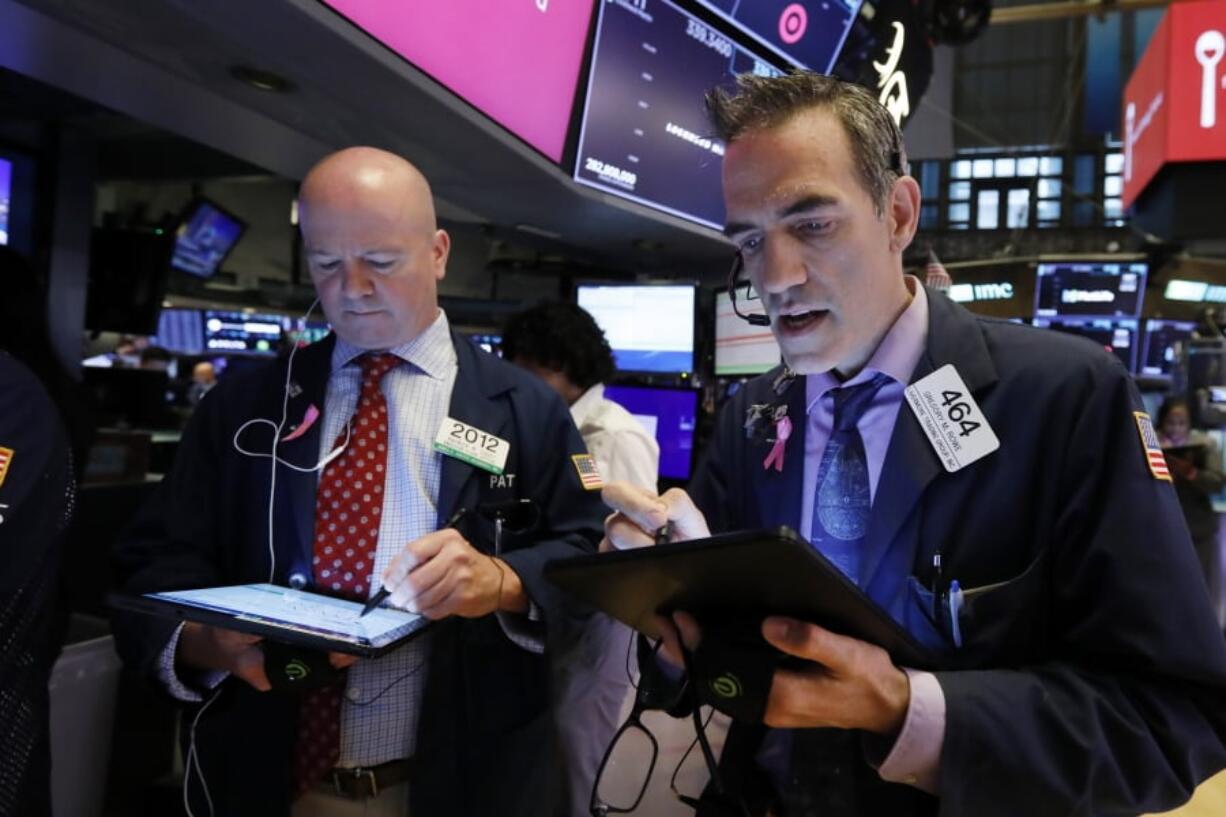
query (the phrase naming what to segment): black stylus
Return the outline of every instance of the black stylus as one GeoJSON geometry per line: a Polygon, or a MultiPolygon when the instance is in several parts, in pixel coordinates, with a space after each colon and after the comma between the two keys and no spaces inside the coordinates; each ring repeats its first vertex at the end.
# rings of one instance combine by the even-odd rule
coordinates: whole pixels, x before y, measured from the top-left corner
{"type": "MultiPolygon", "coordinates": [[[[366,616],[390,597],[391,593],[386,587],[382,587],[365,604],[358,618],[366,616]]],[[[454,527],[467,512],[467,508],[460,508],[452,515],[442,529],[450,528],[454,527]]]]}

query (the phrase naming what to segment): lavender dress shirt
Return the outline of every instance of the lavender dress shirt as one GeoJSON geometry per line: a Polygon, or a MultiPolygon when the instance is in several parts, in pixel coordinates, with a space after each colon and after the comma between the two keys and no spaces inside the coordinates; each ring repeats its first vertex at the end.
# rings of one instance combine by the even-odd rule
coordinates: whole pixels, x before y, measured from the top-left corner
{"type": "MultiPolygon", "coordinates": [[[[833,425],[833,388],[870,381],[877,373],[887,376],[891,381],[881,388],[857,425],[864,444],[867,461],[871,496],[875,498],[880,475],[898,414],[904,403],[904,391],[926,345],[928,328],[928,301],[923,287],[915,277],[907,276],[906,283],[913,296],[863,369],[847,382],[839,382],[834,370],[806,377],[807,430],[805,437],[804,483],[800,534],[810,540],[817,477],[822,455],[833,425]]],[[[933,794],[937,792],[946,715],[943,691],[933,674],[904,668],[910,682],[911,700],[901,732],[878,770],[884,780],[912,785],[933,794]]]]}

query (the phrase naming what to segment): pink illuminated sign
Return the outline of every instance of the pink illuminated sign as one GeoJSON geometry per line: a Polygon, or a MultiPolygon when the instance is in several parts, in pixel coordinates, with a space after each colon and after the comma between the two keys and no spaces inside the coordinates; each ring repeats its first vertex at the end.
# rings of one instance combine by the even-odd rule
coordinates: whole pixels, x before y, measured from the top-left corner
{"type": "Polygon", "coordinates": [[[383,0],[323,0],[327,5],[557,163],[561,160],[594,3],[589,0],[415,0],[406,3],[383,0]]]}

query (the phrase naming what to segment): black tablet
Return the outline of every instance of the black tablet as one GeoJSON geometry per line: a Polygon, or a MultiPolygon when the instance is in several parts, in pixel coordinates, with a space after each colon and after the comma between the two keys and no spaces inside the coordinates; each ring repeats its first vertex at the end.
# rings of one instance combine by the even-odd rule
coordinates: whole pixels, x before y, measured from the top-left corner
{"type": "Polygon", "coordinates": [[[109,602],[115,607],[179,620],[192,621],[263,636],[270,640],[364,657],[377,657],[397,647],[427,627],[431,621],[420,615],[385,607],[377,608],[365,617],[360,617],[361,603],[268,584],[251,584],[136,595],[112,595],[109,602]]]}
{"type": "Polygon", "coordinates": [[[871,600],[836,567],[789,528],[743,532],[631,550],[595,554],[549,562],[544,575],[563,590],[650,637],[658,637],[654,614],[682,610],[692,613],[700,622],[722,625],[759,621],[769,615],[783,615],[818,624],[831,630],[882,646],[899,665],[923,669],[935,668],[939,662],[935,653],[919,643],[881,607],[871,600]]]}

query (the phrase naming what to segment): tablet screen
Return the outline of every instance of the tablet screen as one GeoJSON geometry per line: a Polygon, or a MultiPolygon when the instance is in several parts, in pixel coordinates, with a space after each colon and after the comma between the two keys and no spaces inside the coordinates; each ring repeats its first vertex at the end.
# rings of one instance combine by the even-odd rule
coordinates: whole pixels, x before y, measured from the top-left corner
{"type": "Polygon", "coordinates": [[[344,641],[358,646],[379,648],[390,644],[420,628],[425,622],[421,615],[388,608],[377,608],[364,617],[359,617],[363,604],[268,584],[253,584],[148,594],[150,598],[227,613],[239,619],[344,641]]]}

